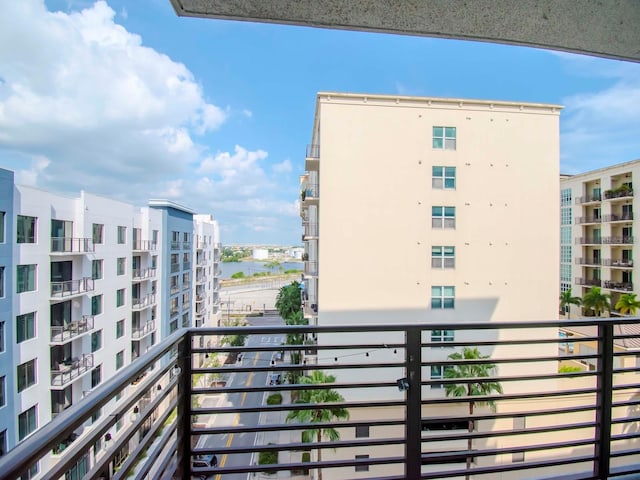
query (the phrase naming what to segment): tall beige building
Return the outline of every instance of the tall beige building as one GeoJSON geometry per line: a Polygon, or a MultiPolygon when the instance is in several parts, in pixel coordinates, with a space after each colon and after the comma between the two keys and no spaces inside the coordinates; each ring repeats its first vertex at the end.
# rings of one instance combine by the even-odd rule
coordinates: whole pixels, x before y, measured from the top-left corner
{"type": "MultiPolygon", "coordinates": [[[[562,176],[561,181],[560,209],[561,215],[561,267],[560,290],[565,291],[571,288],[574,296],[582,297],[592,286],[601,287],[603,293],[610,294],[612,307],[616,304],[621,295],[628,293],[637,293],[637,288],[634,284],[634,273],[638,267],[633,263],[638,252],[634,239],[634,206],[636,202],[633,187],[633,179],[640,177],[640,160],[629,162],[572,176],[562,176]]],[[[580,307],[572,306],[569,312],[573,316],[580,315],[580,307]]],[[[612,308],[612,314],[618,313],[612,308]]]]}
{"type": "MultiPolygon", "coordinates": [[[[310,323],[319,325],[412,323],[440,323],[537,320],[557,318],[558,251],[559,219],[556,196],[559,186],[559,106],[533,103],[335,93],[318,93],[312,140],[306,155],[306,172],[301,178],[301,212],[305,245],[304,312],[310,323]]],[[[430,340],[442,342],[491,339],[494,331],[459,332],[433,329],[430,340]]],[[[366,353],[369,362],[392,361],[393,352],[385,348],[366,353]]],[[[350,400],[368,400],[366,390],[346,389],[341,393],[350,400]]],[[[338,382],[359,381],[363,372],[338,371],[338,382]]],[[[435,380],[443,377],[443,366],[423,369],[423,378],[435,380]]],[[[429,349],[432,360],[446,360],[453,348],[429,349]]],[[[348,342],[345,336],[319,336],[318,345],[348,342]]],[[[317,363],[340,361],[339,353],[319,352],[317,363]]],[[[514,355],[506,346],[484,351],[494,357],[514,355]]],[[[423,392],[423,398],[444,396],[444,389],[433,386],[423,392]]],[[[540,356],[557,354],[557,345],[540,345],[540,356]]],[[[380,395],[390,399],[403,395],[391,387],[380,395]]],[[[534,368],[557,372],[556,362],[534,368]]],[[[401,369],[387,373],[390,381],[403,375],[401,369]]],[[[504,384],[505,392],[517,392],[518,384],[504,384]]],[[[371,334],[371,343],[394,341],[371,334]]],[[[368,475],[394,473],[378,467],[368,475]]],[[[353,469],[333,474],[352,478],[353,469]]],[[[548,338],[557,337],[557,329],[549,328],[548,338]]],[[[501,367],[501,374],[510,374],[508,367],[501,367]]],[[[355,438],[345,430],[343,439],[355,438]]],[[[360,419],[354,409],[351,419],[360,419]]],[[[375,453],[353,451],[356,455],[375,453]]]]}

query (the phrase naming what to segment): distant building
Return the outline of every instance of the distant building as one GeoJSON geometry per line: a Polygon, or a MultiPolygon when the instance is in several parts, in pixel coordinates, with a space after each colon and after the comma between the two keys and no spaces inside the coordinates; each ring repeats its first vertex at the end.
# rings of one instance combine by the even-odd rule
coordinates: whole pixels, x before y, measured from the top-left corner
{"type": "Polygon", "coordinates": [[[295,247],[288,250],[287,255],[296,259],[297,260],[302,260],[304,252],[304,248],[295,247]]]}
{"type": "Polygon", "coordinates": [[[268,260],[270,256],[269,254],[269,250],[268,249],[258,248],[254,248],[252,251],[252,256],[254,260],[268,260]]]}
{"type": "MultiPolygon", "coordinates": [[[[0,386],[3,411],[0,417],[0,451],[5,452],[85,396],[117,371],[147,351],[159,340],[182,326],[192,326],[192,319],[198,319],[200,303],[207,306],[207,324],[214,325],[219,304],[214,264],[219,260],[219,236],[216,222],[209,216],[199,216],[185,208],[165,200],[152,200],[149,207],[137,207],[127,203],[83,192],[78,196],[65,196],[14,183],[13,172],[0,169],[0,386]],[[202,266],[203,288],[197,290],[193,271],[202,266]],[[194,264],[195,253],[207,261],[201,265],[194,264]],[[194,238],[203,241],[194,246],[194,238]]],[[[114,407],[115,399],[94,415],[94,422],[101,421],[114,407]]],[[[45,457],[38,465],[38,472],[47,472],[49,457],[45,457]]],[[[92,462],[88,456],[76,466],[82,472],[92,462]]],[[[70,434],[67,445],[83,433],[81,429],[70,434]]]]}
{"type": "MultiPolygon", "coordinates": [[[[636,220],[634,216],[635,195],[633,185],[634,178],[640,178],[640,160],[628,162],[576,175],[561,177],[560,204],[560,291],[572,290],[573,296],[581,297],[593,286],[599,287],[611,297],[612,315],[619,314],[614,307],[621,295],[640,292],[634,280],[639,265],[634,262],[637,250],[634,234],[636,220]]],[[[582,314],[581,307],[569,306],[566,312],[574,316],[582,314]]]]}

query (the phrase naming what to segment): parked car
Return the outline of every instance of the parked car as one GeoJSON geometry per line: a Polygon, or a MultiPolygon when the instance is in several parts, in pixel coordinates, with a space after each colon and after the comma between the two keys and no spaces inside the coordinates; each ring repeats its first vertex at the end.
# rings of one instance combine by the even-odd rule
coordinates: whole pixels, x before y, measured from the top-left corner
{"type": "MultiPolygon", "coordinates": [[[[217,456],[214,454],[208,454],[204,455],[198,455],[192,458],[192,468],[206,468],[217,467],[217,456]]],[[[208,477],[205,475],[201,475],[198,477],[202,480],[206,480],[208,477]]]]}
{"type": "Polygon", "coordinates": [[[269,385],[280,385],[282,382],[282,375],[279,373],[270,373],[268,379],[269,377],[269,385]]]}

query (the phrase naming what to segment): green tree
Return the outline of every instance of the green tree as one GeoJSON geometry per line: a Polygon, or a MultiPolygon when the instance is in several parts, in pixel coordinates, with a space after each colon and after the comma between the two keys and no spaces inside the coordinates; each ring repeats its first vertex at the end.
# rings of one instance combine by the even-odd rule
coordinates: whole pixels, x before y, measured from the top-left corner
{"type": "Polygon", "coordinates": [[[278,310],[280,315],[285,321],[295,313],[301,311],[301,297],[300,282],[295,281],[290,284],[283,286],[279,291],[277,295],[275,305],[278,310]]]}
{"type": "Polygon", "coordinates": [[[562,311],[567,313],[567,318],[570,318],[570,310],[565,308],[568,306],[573,305],[579,306],[582,302],[582,299],[579,297],[572,296],[572,288],[560,293],[559,301],[560,299],[560,308],[562,311]]]}
{"type": "Polygon", "coordinates": [[[588,292],[583,295],[582,300],[582,304],[585,309],[589,311],[593,311],[595,315],[599,317],[602,313],[606,311],[610,312],[611,308],[610,301],[610,294],[603,294],[600,287],[594,287],[596,286],[590,288],[588,292]]]}
{"type": "MultiPolygon", "coordinates": [[[[286,418],[287,423],[294,420],[301,424],[329,423],[339,420],[346,420],[350,417],[346,408],[327,406],[323,404],[343,402],[344,398],[337,392],[331,389],[315,389],[313,390],[301,390],[298,403],[316,405],[306,409],[291,411],[286,418]]],[[[340,434],[336,429],[328,427],[322,428],[311,428],[302,431],[302,443],[308,443],[317,442],[319,447],[323,437],[330,441],[336,441],[340,439],[340,434]]],[[[300,377],[300,384],[327,384],[335,382],[335,377],[319,370],[314,370],[310,376],[300,377]]],[[[318,479],[322,480],[322,470],[321,467],[318,471],[318,479]]],[[[318,447],[318,462],[321,462],[321,449],[318,447]]]]}
{"type": "Polygon", "coordinates": [[[622,294],[616,303],[615,308],[622,314],[629,314],[633,316],[640,307],[640,301],[636,300],[636,294],[630,293],[622,294]]]}
{"type": "MultiPolygon", "coordinates": [[[[285,320],[286,325],[294,326],[299,325],[308,325],[308,319],[304,318],[303,311],[297,311],[285,320]]],[[[286,345],[304,345],[306,336],[305,333],[286,333],[286,345]]],[[[292,364],[300,364],[302,360],[302,350],[291,351],[290,354],[292,364]]],[[[290,375],[289,380],[292,383],[298,383],[298,378],[300,377],[300,373],[296,371],[290,371],[289,374],[290,375]]]]}
{"type": "MultiPolygon", "coordinates": [[[[486,405],[495,411],[495,401],[474,401],[473,396],[483,396],[495,393],[503,393],[502,386],[497,382],[482,379],[492,376],[496,369],[496,364],[474,364],[469,360],[482,360],[490,358],[481,354],[477,348],[464,347],[462,351],[450,354],[447,358],[460,362],[445,368],[444,375],[446,379],[459,379],[465,381],[461,383],[450,383],[445,386],[446,396],[451,397],[467,397],[469,402],[469,412],[468,429],[469,433],[473,432],[474,426],[473,415],[475,405],[481,406],[486,405]]],[[[470,469],[472,455],[466,457],[466,469],[470,469]]],[[[468,438],[468,450],[470,454],[473,446],[472,438],[468,438]]]]}

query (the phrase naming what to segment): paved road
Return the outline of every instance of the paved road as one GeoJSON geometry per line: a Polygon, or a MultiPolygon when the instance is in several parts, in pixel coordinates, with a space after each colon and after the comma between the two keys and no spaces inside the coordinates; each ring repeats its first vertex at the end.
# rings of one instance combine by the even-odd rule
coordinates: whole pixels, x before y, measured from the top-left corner
{"type": "MultiPolygon", "coordinates": [[[[231,433],[220,436],[212,436],[206,437],[205,444],[207,448],[214,448],[218,445],[233,446],[254,446],[256,437],[256,433],[247,433],[235,434],[231,433]]],[[[262,404],[263,392],[245,392],[219,396],[217,400],[219,406],[258,406],[262,404]]],[[[259,421],[259,411],[239,414],[217,416],[209,421],[215,426],[232,425],[257,425],[259,421]]],[[[267,372],[237,372],[230,377],[228,385],[233,387],[263,385],[267,382],[267,372]]],[[[275,350],[284,340],[284,334],[261,336],[253,335],[248,337],[247,346],[262,346],[273,345],[275,350]]],[[[218,455],[219,466],[245,466],[251,464],[252,453],[232,455],[218,455]]],[[[266,366],[270,363],[272,352],[251,352],[245,354],[242,359],[242,365],[266,366]]],[[[255,325],[275,325],[284,323],[278,315],[269,315],[264,317],[252,319],[255,325]]],[[[246,480],[252,477],[247,474],[232,474],[228,475],[216,475],[214,480],[246,480]]]]}

